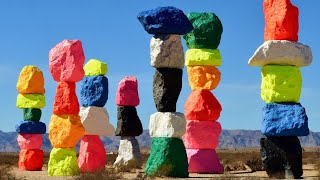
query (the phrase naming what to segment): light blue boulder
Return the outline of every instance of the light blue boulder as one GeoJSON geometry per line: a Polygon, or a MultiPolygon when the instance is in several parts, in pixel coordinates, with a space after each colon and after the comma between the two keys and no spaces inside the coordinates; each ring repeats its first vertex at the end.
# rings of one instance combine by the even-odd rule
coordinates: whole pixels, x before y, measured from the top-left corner
{"type": "Polygon", "coordinates": [[[103,76],[85,76],[82,80],[81,84],[80,97],[80,103],[82,107],[94,106],[97,107],[103,107],[106,103],[108,99],[108,81],[107,77],[103,76]]]}
{"type": "Polygon", "coordinates": [[[305,136],[309,135],[308,118],[306,114],[305,109],[300,103],[268,103],[263,109],[263,120],[261,132],[266,136],[305,136]]]}

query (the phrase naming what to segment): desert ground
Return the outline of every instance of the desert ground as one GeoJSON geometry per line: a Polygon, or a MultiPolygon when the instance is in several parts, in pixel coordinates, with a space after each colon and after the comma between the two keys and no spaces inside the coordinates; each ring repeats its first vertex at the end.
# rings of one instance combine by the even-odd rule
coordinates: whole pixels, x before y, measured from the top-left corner
{"type": "MultiPolygon", "coordinates": [[[[170,178],[163,178],[159,177],[155,178],[148,178],[144,176],[143,169],[134,169],[130,172],[118,172],[112,168],[112,164],[115,160],[117,153],[107,155],[108,163],[105,171],[94,174],[82,174],[76,177],[47,177],[47,162],[50,154],[46,154],[43,170],[41,171],[20,171],[17,167],[18,153],[0,153],[0,179],[7,179],[11,180],[22,179],[32,180],[53,179],[74,179],[79,180],[84,179],[86,180],[103,179],[172,179],[170,178]]],[[[208,174],[190,174],[190,179],[263,179],[269,179],[261,163],[259,149],[257,148],[249,148],[247,149],[221,149],[217,150],[221,161],[225,168],[225,173],[220,175],[208,174]]],[[[320,147],[315,147],[313,148],[304,148],[303,155],[303,159],[304,179],[320,179],[320,147]]],[[[142,150],[144,163],[148,157],[148,150],[142,150]]]]}

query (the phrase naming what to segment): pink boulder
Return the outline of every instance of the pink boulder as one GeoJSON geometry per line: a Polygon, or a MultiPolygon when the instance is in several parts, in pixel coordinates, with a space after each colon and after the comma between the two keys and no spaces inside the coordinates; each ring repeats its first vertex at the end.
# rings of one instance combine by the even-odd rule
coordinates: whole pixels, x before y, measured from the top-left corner
{"type": "Polygon", "coordinates": [[[80,148],[78,160],[78,165],[82,173],[93,173],[105,169],[106,161],[107,163],[106,156],[106,152],[103,144],[98,135],[84,135],[80,143],[80,148]]]}
{"type": "Polygon", "coordinates": [[[213,149],[186,149],[188,160],[189,167],[188,169],[189,173],[202,173],[219,174],[223,174],[224,170],[224,168],[220,163],[219,159],[215,150],[213,149]]]}
{"type": "Polygon", "coordinates": [[[83,69],[84,62],[85,58],[83,50],[81,41],[77,40],[64,40],[51,49],[49,53],[49,68],[51,73],[54,80],[58,82],[77,82],[81,80],[84,76],[85,73],[83,69]]]}
{"type": "Polygon", "coordinates": [[[40,149],[42,145],[42,134],[18,134],[17,139],[18,144],[20,148],[21,149],[40,149]]]}
{"type": "Polygon", "coordinates": [[[135,106],[139,105],[140,99],[139,101],[138,88],[137,78],[132,76],[127,76],[119,82],[119,85],[116,94],[116,104],[119,106],[135,106]]]}
{"type": "Polygon", "coordinates": [[[186,134],[183,135],[183,139],[186,149],[215,149],[218,147],[219,141],[219,137],[222,131],[222,129],[220,123],[215,121],[205,121],[189,120],[188,122],[187,120],[186,130],[186,134]]]}

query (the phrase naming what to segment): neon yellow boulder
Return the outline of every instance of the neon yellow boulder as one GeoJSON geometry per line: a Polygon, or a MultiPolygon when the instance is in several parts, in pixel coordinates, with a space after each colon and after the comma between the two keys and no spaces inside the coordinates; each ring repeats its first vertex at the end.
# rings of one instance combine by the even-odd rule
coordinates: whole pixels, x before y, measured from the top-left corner
{"type": "Polygon", "coordinates": [[[85,76],[93,76],[106,75],[108,70],[108,68],[107,64],[99,60],[95,59],[91,59],[85,64],[84,68],[85,74],[85,76]]]}
{"type": "Polygon", "coordinates": [[[43,94],[18,94],[16,103],[16,107],[21,109],[24,108],[41,108],[45,107],[46,104],[45,97],[43,94]]]}
{"type": "Polygon", "coordinates": [[[48,175],[51,176],[74,176],[79,175],[80,171],[79,170],[77,159],[76,152],[74,149],[66,148],[67,149],[59,148],[53,148],[50,154],[50,158],[48,164],[48,175]]]}
{"type": "Polygon", "coordinates": [[[262,67],[261,73],[262,77],[261,93],[261,97],[266,103],[270,103],[275,102],[275,103],[284,102],[292,102],[296,103],[299,102],[301,92],[302,84],[302,76],[299,67],[293,66],[270,65],[262,67]]]}
{"type": "Polygon", "coordinates": [[[220,66],[222,65],[222,61],[220,51],[217,49],[188,49],[185,56],[186,60],[185,65],[188,66],[220,66]]]}

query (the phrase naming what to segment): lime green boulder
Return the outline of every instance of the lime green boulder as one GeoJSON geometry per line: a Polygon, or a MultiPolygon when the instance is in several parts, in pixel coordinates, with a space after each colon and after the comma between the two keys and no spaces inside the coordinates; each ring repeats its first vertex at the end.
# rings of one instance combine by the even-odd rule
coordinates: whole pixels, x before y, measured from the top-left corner
{"type": "Polygon", "coordinates": [[[80,171],[79,170],[77,159],[76,152],[74,149],[70,149],[66,148],[67,149],[61,148],[53,148],[50,154],[50,158],[48,164],[48,175],[51,176],[74,176],[79,175],[80,171]]]}
{"type": "Polygon", "coordinates": [[[188,66],[220,66],[222,65],[222,61],[220,51],[217,49],[189,49],[186,51],[185,60],[185,65],[188,66]]]}
{"type": "Polygon", "coordinates": [[[24,120],[29,121],[40,121],[42,112],[41,109],[35,108],[24,108],[23,111],[23,116],[24,120]]]}
{"type": "Polygon", "coordinates": [[[85,65],[83,69],[84,69],[85,73],[85,76],[95,76],[106,75],[108,70],[108,68],[107,64],[96,59],[90,59],[85,65]]]}
{"type": "Polygon", "coordinates": [[[188,48],[203,49],[217,49],[220,43],[221,36],[223,31],[223,27],[221,22],[219,18],[213,13],[200,13],[192,12],[187,15],[187,16],[191,22],[194,28],[192,31],[183,36],[186,41],[188,48]]]}
{"type": "Polygon", "coordinates": [[[293,66],[270,65],[262,67],[261,73],[262,77],[261,94],[261,98],[267,103],[291,102],[295,103],[299,102],[301,92],[302,84],[302,76],[299,67],[293,66]]]}
{"type": "Polygon", "coordinates": [[[21,109],[28,108],[42,108],[46,105],[45,96],[42,94],[18,94],[16,103],[16,107],[21,109]]]}
{"type": "Polygon", "coordinates": [[[146,164],[145,170],[146,176],[161,176],[181,178],[186,178],[189,176],[188,169],[188,162],[185,147],[182,140],[179,138],[165,138],[162,137],[158,138],[152,138],[151,152],[146,164]]]}

